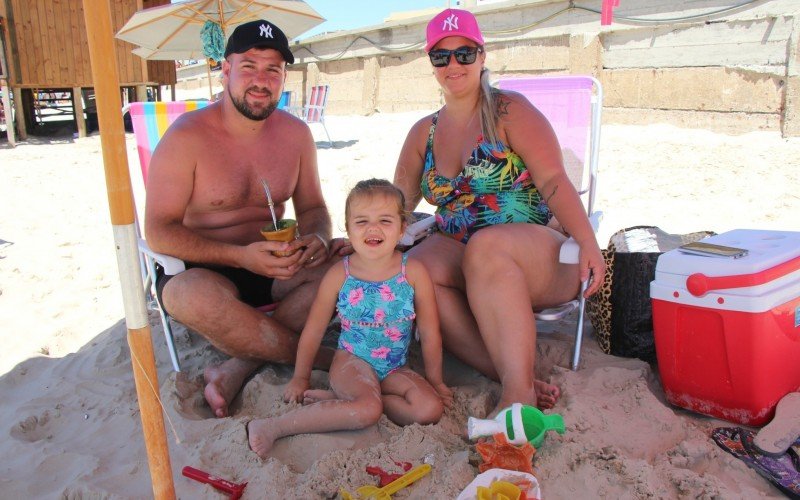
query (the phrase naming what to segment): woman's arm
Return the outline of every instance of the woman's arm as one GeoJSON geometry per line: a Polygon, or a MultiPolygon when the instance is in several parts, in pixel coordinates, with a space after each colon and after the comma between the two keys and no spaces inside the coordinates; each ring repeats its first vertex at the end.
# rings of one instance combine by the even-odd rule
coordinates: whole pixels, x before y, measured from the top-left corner
{"type": "Polygon", "coordinates": [[[323,278],[314,301],[312,305],[305,325],[302,331],[298,345],[293,377],[284,392],[284,399],[287,403],[291,401],[302,402],[303,394],[308,387],[314,359],[320,346],[321,340],[335,310],[338,293],[345,278],[343,263],[338,261],[328,271],[323,278]]]}
{"type": "Polygon", "coordinates": [[[420,337],[426,378],[434,388],[446,406],[450,407],[453,400],[452,391],[443,383],[442,368],[442,342],[438,315],[433,283],[424,266],[418,261],[414,259],[407,259],[407,276],[415,291],[414,300],[417,327],[420,333],[420,337]]]}
{"type": "Polygon", "coordinates": [[[580,279],[585,282],[590,276],[590,269],[593,280],[586,293],[587,297],[596,292],[602,282],[605,271],[605,264],[596,241],[595,235],[577,191],[568,177],[564,168],[561,149],[556,136],[547,118],[523,96],[512,92],[506,92],[500,97],[499,114],[499,123],[508,144],[524,161],[540,194],[565,231],[580,245],[580,279]]]}
{"type": "Polygon", "coordinates": [[[410,130],[402,147],[395,171],[393,182],[404,194],[406,202],[405,209],[410,212],[414,210],[422,198],[420,186],[424,162],[424,155],[428,132],[432,119],[429,115],[416,123],[410,130]]]}

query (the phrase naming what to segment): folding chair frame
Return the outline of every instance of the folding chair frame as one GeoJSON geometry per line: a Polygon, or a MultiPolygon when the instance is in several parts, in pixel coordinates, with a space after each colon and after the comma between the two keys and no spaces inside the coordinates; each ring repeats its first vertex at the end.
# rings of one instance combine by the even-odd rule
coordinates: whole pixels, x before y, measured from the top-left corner
{"type": "MultiPolygon", "coordinates": [[[[150,160],[159,141],[170,125],[183,113],[208,106],[209,101],[177,101],[175,102],[135,102],[123,107],[123,114],[129,111],[136,138],[142,179],[146,186],[150,160]]],[[[136,235],[138,240],[139,256],[146,297],[149,307],[157,309],[160,316],[169,353],[175,371],[181,371],[180,362],[170,321],[170,317],[159,302],[155,288],[156,262],[164,268],[165,275],[177,274],[185,270],[185,264],[179,259],[152,251],[143,236],[137,211],[135,221],[136,235]]]]}

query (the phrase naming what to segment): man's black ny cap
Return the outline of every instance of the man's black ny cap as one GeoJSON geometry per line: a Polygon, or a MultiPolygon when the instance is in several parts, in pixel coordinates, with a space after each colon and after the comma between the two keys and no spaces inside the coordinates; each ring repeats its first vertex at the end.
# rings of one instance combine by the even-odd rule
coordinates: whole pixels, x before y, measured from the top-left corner
{"type": "Polygon", "coordinates": [[[291,65],[294,61],[294,57],[289,48],[287,37],[277,26],[265,20],[258,20],[242,24],[237,26],[229,38],[226,47],[224,55],[226,59],[231,53],[243,53],[254,47],[263,48],[270,48],[279,51],[282,55],[285,61],[291,65]]]}

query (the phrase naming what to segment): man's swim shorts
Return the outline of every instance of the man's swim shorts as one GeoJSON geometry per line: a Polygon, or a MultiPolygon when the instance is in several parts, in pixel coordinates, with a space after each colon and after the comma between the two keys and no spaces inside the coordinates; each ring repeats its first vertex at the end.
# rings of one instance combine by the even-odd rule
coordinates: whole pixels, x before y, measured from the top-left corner
{"type": "MultiPolygon", "coordinates": [[[[274,279],[253,273],[245,269],[228,267],[203,265],[186,262],[186,269],[195,268],[202,268],[210,270],[219,274],[230,280],[238,288],[240,300],[254,307],[264,306],[273,302],[271,290],[274,279]]],[[[159,304],[163,305],[162,293],[165,285],[175,275],[165,275],[161,266],[156,263],[156,291],[159,304]]]]}

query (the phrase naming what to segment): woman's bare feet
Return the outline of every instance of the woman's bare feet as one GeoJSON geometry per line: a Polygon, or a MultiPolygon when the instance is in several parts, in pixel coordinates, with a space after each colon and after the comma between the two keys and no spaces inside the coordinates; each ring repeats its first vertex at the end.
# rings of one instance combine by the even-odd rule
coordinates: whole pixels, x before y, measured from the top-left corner
{"type": "Polygon", "coordinates": [[[540,380],[534,380],[534,386],[536,393],[536,405],[540,410],[550,409],[554,407],[560,396],[560,389],[556,386],[540,380]]]}
{"type": "Polygon", "coordinates": [[[259,455],[259,458],[266,459],[276,440],[281,437],[277,430],[278,426],[275,423],[273,419],[257,419],[246,424],[246,428],[250,449],[259,455]]]}
{"type": "Polygon", "coordinates": [[[206,367],[204,371],[204,378],[206,385],[204,391],[205,398],[215,416],[219,418],[227,417],[230,403],[241,389],[245,379],[253,373],[263,363],[256,361],[252,361],[235,358],[231,358],[219,365],[206,367]]]}
{"type": "Polygon", "coordinates": [[[309,405],[321,401],[327,400],[336,399],[336,396],[334,392],[330,390],[306,390],[303,394],[303,405],[309,405]]]}
{"type": "Polygon", "coordinates": [[[505,408],[509,407],[514,403],[521,403],[525,405],[535,406],[541,410],[551,409],[555,404],[560,396],[560,389],[556,386],[540,380],[534,380],[534,387],[529,391],[525,393],[513,393],[504,391],[494,410],[486,418],[492,418],[505,408]]]}

